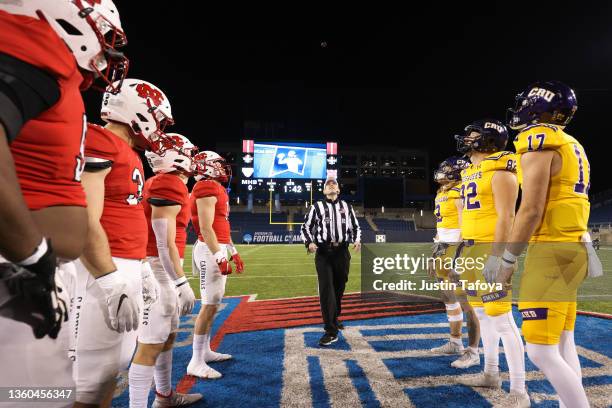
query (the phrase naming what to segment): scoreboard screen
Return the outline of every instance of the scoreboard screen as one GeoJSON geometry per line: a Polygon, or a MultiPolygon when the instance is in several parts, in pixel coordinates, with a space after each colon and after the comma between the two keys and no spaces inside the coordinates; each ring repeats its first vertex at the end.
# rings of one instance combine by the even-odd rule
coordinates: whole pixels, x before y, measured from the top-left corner
{"type": "Polygon", "coordinates": [[[286,143],[280,144],[258,143],[254,142],[254,177],[259,178],[266,178],[285,179],[289,178],[296,179],[326,179],[326,148],[325,144],[286,143]]]}
{"type": "Polygon", "coordinates": [[[293,195],[306,195],[310,196],[311,192],[322,191],[324,182],[327,177],[336,175],[337,155],[337,143],[333,142],[322,143],[278,142],[243,140],[243,147],[241,167],[241,191],[246,192],[256,192],[269,191],[293,195]]]}

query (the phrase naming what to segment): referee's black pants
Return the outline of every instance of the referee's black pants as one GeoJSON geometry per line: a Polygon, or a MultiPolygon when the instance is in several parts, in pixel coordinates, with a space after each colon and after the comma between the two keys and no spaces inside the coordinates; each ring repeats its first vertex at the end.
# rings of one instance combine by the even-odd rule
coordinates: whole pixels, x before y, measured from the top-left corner
{"type": "Polygon", "coordinates": [[[325,333],[337,335],[338,331],[338,317],[341,312],[341,303],[349,273],[351,255],[346,244],[342,244],[339,246],[319,247],[316,252],[315,262],[318,278],[318,285],[321,311],[324,324],[325,333]]]}

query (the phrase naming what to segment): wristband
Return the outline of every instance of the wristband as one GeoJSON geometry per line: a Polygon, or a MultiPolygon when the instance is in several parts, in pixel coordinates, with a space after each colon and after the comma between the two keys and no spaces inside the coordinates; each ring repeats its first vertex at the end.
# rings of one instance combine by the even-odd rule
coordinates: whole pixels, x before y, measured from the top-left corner
{"type": "Polygon", "coordinates": [[[518,257],[518,256],[512,253],[507,249],[505,249],[505,250],[501,258],[502,258],[502,262],[505,267],[509,267],[514,265],[515,264],[518,257]]]}
{"type": "Polygon", "coordinates": [[[182,286],[183,284],[187,283],[187,278],[184,276],[182,276],[174,281],[176,287],[182,286]]]}
{"type": "Polygon", "coordinates": [[[41,242],[36,248],[33,253],[33,254],[23,260],[15,263],[18,265],[23,266],[27,266],[32,265],[38,262],[45,254],[48,250],[47,240],[43,237],[41,242]]]}
{"type": "Polygon", "coordinates": [[[218,252],[214,253],[213,257],[214,256],[217,263],[220,263],[223,259],[227,259],[226,254],[224,254],[224,251],[220,250],[218,252]]]}
{"type": "Polygon", "coordinates": [[[238,254],[238,252],[234,245],[230,244],[229,243],[228,247],[230,250],[231,255],[233,256],[237,254],[238,254]]]}

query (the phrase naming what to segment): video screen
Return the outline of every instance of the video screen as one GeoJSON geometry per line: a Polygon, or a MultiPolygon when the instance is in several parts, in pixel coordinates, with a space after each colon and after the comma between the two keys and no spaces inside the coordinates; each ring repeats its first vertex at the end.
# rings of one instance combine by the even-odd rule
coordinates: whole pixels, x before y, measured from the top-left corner
{"type": "Polygon", "coordinates": [[[319,179],[326,179],[326,144],[300,143],[278,143],[254,142],[254,178],[270,178],[319,179]]]}

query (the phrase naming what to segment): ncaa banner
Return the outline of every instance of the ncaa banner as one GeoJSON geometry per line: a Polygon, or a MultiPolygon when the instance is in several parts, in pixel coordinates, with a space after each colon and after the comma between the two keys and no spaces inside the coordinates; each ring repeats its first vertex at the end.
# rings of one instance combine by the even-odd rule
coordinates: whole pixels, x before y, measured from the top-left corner
{"type": "Polygon", "coordinates": [[[289,244],[298,243],[302,243],[301,235],[298,233],[293,233],[289,232],[285,233],[279,233],[267,231],[257,231],[253,233],[247,233],[243,234],[242,238],[242,242],[249,244],[280,244],[284,243],[289,244]]]}

